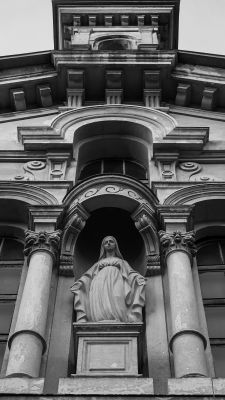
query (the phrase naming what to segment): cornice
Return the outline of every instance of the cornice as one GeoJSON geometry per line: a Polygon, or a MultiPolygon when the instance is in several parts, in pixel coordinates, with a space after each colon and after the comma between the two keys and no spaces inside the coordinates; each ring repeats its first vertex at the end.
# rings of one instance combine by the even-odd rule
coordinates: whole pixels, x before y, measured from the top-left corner
{"type": "Polygon", "coordinates": [[[180,81],[180,80],[185,81],[193,81],[208,83],[218,85],[224,85],[225,83],[225,69],[220,68],[216,68],[199,65],[183,64],[177,64],[171,75],[171,77],[180,81]]]}
{"type": "Polygon", "coordinates": [[[64,66],[71,67],[79,65],[87,65],[91,64],[96,65],[103,65],[107,64],[120,65],[124,65],[128,64],[135,65],[141,65],[154,66],[155,68],[167,66],[174,67],[176,60],[176,51],[155,51],[147,52],[137,51],[133,51],[117,53],[101,51],[96,52],[92,51],[79,51],[76,50],[72,51],[62,51],[54,51],[52,54],[52,58],[55,66],[58,71],[64,66]]]}
{"type": "Polygon", "coordinates": [[[199,118],[201,118],[213,120],[225,121],[225,112],[220,112],[204,110],[197,108],[181,107],[173,105],[167,103],[166,105],[169,109],[169,113],[177,114],[181,115],[192,116],[199,118]]]}

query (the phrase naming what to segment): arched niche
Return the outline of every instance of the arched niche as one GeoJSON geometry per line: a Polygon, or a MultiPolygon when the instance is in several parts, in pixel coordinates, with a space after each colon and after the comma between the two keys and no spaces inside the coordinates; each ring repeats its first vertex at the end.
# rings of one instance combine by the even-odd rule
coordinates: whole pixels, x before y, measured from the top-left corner
{"type": "Polygon", "coordinates": [[[107,207],[103,207],[92,212],[84,228],[80,233],[77,239],[75,249],[75,275],[77,279],[98,260],[102,239],[106,236],[112,235],[117,239],[121,253],[126,261],[137,271],[144,275],[145,271],[146,254],[145,253],[144,242],[131,217],[128,211],[119,208],[107,207]]]}
{"type": "MultiPolygon", "coordinates": [[[[150,189],[143,185],[129,178],[112,176],[107,179],[103,176],[90,179],[73,188],[73,189],[65,198],[65,206],[67,210],[65,218],[65,225],[62,243],[62,256],[64,261],[73,257],[75,252],[79,260],[75,266],[76,270],[82,263],[82,248],[82,242],[87,244],[91,242],[91,237],[95,238],[95,234],[92,221],[96,219],[95,215],[99,215],[101,224],[95,223],[96,235],[99,241],[106,235],[111,234],[120,237],[120,231],[126,233],[127,242],[123,237],[121,242],[125,249],[125,258],[127,253],[129,239],[135,247],[135,242],[139,243],[138,254],[131,256],[131,264],[140,265],[143,271],[145,262],[145,274],[147,266],[147,256],[154,256],[159,254],[159,247],[157,229],[155,217],[155,207],[157,203],[157,199],[150,189]],[[107,228],[107,220],[110,220],[110,224],[111,230],[107,228]],[[79,237],[78,246],[76,244],[79,237]]],[[[85,264],[90,266],[98,255],[91,252],[90,259],[85,254],[86,260],[85,264]]],[[[94,246],[99,251],[99,243],[94,246]]]]}

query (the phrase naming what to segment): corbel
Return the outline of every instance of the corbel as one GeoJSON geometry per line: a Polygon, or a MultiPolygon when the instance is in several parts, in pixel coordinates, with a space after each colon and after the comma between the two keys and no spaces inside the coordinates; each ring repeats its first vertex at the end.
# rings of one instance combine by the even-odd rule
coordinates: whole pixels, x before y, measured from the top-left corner
{"type": "Polygon", "coordinates": [[[106,84],[105,95],[106,100],[106,104],[121,104],[122,102],[123,97],[122,78],[123,78],[122,71],[114,70],[116,71],[106,71],[105,80],[106,84]]]}
{"type": "Polygon", "coordinates": [[[179,153],[175,152],[177,153],[155,153],[154,155],[155,161],[159,171],[160,180],[174,181],[178,180],[176,178],[176,165],[178,160],[179,154],[179,153]]]}
{"type": "Polygon", "coordinates": [[[144,26],[145,15],[138,15],[137,18],[137,22],[138,26],[144,26]]]}
{"type": "Polygon", "coordinates": [[[69,164],[70,158],[70,153],[47,153],[47,158],[49,165],[49,180],[53,180],[56,181],[60,180],[64,180],[65,178],[66,169],[69,164]]]}
{"type": "Polygon", "coordinates": [[[157,228],[157,221],[154,215],[154,210],[152,210],[147,206],[145,204],[141,204],[130,217],[135,221],[135,225],[142,237],[145,244],[146,254],[147,254],[146,259],[146,276],[151,276],[160,274],[161,272],[160,262],[159,247],[157,228]]]}
{"type": "Polygon", "coordinates": [[[84,70],[68,70],[67,73],[67,80],[68,84],[67,93],[67,99],[68,107],[75,108],[77,108],[82,107],[84,100],[84,70]]]}
{"type": "Polygon", "coordinates": [[[201,104],[201,108],[208,111],[213,110],[216,106],[216,98],[217,88],[209,87],[205,87],[203,91],[201,104]]]}
{"type": "Polygon", "coordinates": [[[128,26],[129,24],[129,15],[121,15],[121,25],[124,26],[128,26]]]}
{"type": "Polygon", "coordinates": [[[88,15],[88,20],[89,26],[94,27],[92,26],[96,26],[96,15],[88,15]]]}
{"type": "Polygon", "coordinates": [[[37,93],[38,101],[41,107],[49,107],[53,105],[52,94],[50,85],[49,84],[47,85],[38,85],[37,88],[37,93]]]}
{"type": "Polygon", "coordinates": [[[111,15],[105,15],[104,18],[104,22],[106,27],[108,27],[112,26],[112,24],[113,16],[111,15]]]}
{"type": "Polygon", "coordinates": [[[146,70],[145,72],[144,70],[144,88],[143,92],[144,96],[144,103],[145,107],[158,108],[160,107],[161,98],[160,79],[160,71],[151,71],[146,70]]]}
{"type": "Polygon", "coordinates": [[[78,27],[81,26],[81,16],[79,15],[74,15],[73,18],[73,25],[74,27],[78,27]]]}
{"type": "Polygon", "coordinates": [[[152,14],[151,17],[151,25],[156,27],[157,26],[159,25],[159,15],[157,14],[152,14]]]}
{"type": "Polygon", "coordinates": [[[59,269],[60,275],[69,276],[73,276],[73,259],[75,250],[75,246],[77,238],[79,234],[84,227],[88,218],[89,218],[89,214],[83,206],[78,203],[71,211],[69,215],[64,219],[65,226],[63,232],[61,251],[60,262],[60,267],[59,269]]]}
{"type": "Polygon", "coordinates": [[[10,91],[10,95],[13,106],[16,112],[17,111],[25,111],[27,107],[26,105],[25,94],[24,90],[21,88],[17,88],[19,89],[11,89],[10,91]]]}
{"type": "Polygon", "coordinates": [[[175,100],[175,104],[178,106],[181,106],[185,107],[189,106],[191,99],[191,85],[187,84],[179,83],[177,87],[177,91],[175,100]]]}

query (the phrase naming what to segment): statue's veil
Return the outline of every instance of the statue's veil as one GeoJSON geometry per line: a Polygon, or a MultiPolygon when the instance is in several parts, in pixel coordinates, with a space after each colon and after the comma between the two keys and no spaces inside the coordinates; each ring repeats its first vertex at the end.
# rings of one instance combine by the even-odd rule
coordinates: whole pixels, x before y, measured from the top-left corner
{"type": "Polygon", "coordinates": [[[101,246],[99,260],[100,260],[106,257],[106,253],[104,247],[104,242],[106,238],[112,238],[114,241],[116,245],[115,250],[115,257],[117,257],[123,260],[124,259],[119,249],[119,247],[116,239],[114,238],[116,237],[110,236],[106,236],[102,241],[101,246]]]}

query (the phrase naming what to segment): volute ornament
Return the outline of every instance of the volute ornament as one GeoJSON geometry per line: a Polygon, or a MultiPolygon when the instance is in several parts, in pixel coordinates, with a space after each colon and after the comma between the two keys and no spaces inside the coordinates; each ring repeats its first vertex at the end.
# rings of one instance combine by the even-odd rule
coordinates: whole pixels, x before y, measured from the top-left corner
{"type": "Polygon", "coordinates": [[[71,290],[74,294],[74,306],[77,316],[77,322],[142,322],[142,308],[145,302],[145,294],[144,292],[145,280],[140,274],[133,270],[129,264],[124,259],[120,252],[116,239],[112,236],[108,236],[103,239],[101,247],[99,260],[72,286],[71,290]]]}

